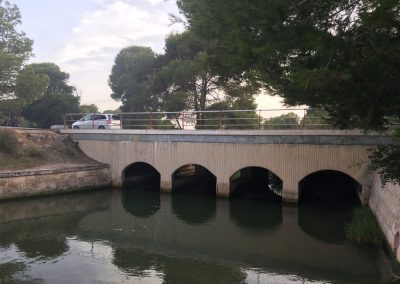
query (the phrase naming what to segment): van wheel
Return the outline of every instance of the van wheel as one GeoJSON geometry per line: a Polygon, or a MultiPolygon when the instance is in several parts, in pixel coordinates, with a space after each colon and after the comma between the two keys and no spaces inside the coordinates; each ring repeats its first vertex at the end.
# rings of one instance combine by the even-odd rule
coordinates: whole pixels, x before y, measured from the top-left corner
{"type": "Polygon", "coordinates": [[[79,126],[74,126],[73,129],[79,129],[79,126]]]}
{"type": "Polygon", "coordinates": [[[106,128],[102,125],[101,125],[97,128],[100,129],[104,129],[106,128]]]}

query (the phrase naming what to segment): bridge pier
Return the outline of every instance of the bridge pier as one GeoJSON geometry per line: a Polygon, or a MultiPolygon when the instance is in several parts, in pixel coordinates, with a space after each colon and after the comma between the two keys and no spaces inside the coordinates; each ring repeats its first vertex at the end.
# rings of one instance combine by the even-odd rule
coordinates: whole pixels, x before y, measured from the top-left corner
{"type": "Polygon", "coordinates": [[[299,195],[299,193],[298,182],[291,181],[287,181],[283,180],[282,196],[282,200],[283,202],[292,203],[298,203],[299,195]]]}
{"type": "Polygon", "coordinates": [[[172,179],[171,175],[162,175],[161,173],[160,182],[160,191],[164,193],[171,193],[172,191],[172,179]]]}
{"type": "Polygon", "coordinates": [[[216,196],[222,198],[229,198],[230,194],[230,188],[229,181],[227,182],[218,182],[218,178],[217,181],[217,183],[216,196]]]}

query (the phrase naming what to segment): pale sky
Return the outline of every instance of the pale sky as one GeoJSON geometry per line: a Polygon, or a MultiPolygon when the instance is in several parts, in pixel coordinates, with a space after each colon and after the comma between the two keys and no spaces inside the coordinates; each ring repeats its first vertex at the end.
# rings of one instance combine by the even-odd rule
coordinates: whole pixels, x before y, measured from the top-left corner
{"type": "MultiPolygon", "coordinates": [[[[81,104],[96,104],[101,111],[118,108],[119,103],[110,98],[111,91],[107,83],[115,57],[122,48],[132,45],[150,46],[156,53],[163,53],[165,37],[170,33],[183,31],[183,26],[178,24],[170,25],[169,13],[179,14],[175,0],[35,0],[10,0],[11,4],[16,4],[21,11],[22,25],[18,28],[25,32],[28,37],[34,41],[33,50],[35,55],[29,62],[52,62],[71,75],[69,83],[77,88],[78,92],[81,96],[81,104]]],[[[268,98],[260,96],[257,100],[260,108],[282,108],[279,97],[268,98]]]]}

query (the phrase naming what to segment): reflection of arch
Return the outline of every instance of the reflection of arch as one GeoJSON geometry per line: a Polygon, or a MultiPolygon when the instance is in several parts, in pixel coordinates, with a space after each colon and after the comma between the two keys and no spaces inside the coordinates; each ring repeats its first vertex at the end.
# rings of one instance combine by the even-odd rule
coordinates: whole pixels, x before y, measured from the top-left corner
{"type": "Polygon", "coordinates": [[[311,236],[319,240],[324,242],[337,244],[342,243],[346,240],[345,231],[345,224],[351,219],[351,208],[334,208],[330,207],[326,208],[326,204],[298,204],[298,224],[302,231],[311,236]]]}
{"type": "Polygon", "coordinates": [[[200,165],[196,164],[187,164],[180,167],[172,173],[172,191],[177,192],[182,192],[186,193],[197,194],[216,195],[216,176],[210,171],[206,168],[200,165]]]}
{"type": "Polygon", "coordinates": [[[160,209],[160,192],[153,190],[149,190],[132,189],[128,190],[124,190],[122,194],[122,202],[121,200],[123,206],[126,211],[134,216],[141,218],[145,218],[149,217],[155,213],[160,209]]]}
{"type": "Polygon", "coordinates": [[[190,195],[172,194],[171,197],[171,202],[172,210],[175,216],[186,223],[193,225],[206,224],[215,218],[216,214],[216,199],[208,196],[198,196],[190,195]]]}
{"type": "Polygon", "coordinates": [[[335,170],[319,170],[304,177],[299,183],[299,202],[323,203],[338,206],[348,206],[360,202],[357,192],[361,192],[362,187],[360,183],[348,174],[335,170]]]}
{"type": "Polygon", "coordinates": [[[235,172],[230,178],[230,196],[234,198],[237,197],[253,199],[281,200],[282,185],[282,181],[277,175],[265,168],[264,167],[253,167],[248,167],[242,168],[235,172]]]}
{"type": "Polygon", "coordinates": [[[261,232],[268,231],[278,228],[282,223],[282,206],[280,202],[270,202],[247,200],[243,200],[233,199],[229,201],[229,208],[230,218],[239,226],[246,229],[250,229],[253,231],[259,231],[261,232]]]}
{"type": "Polygon", "coordinates": [[[124,169],[122,174],[122,178],[124,187],[137,186],[149,188],[159,188],[160,184],[160,174],[154,167],[147,163],[143,162],[136,162],[131,164],[124,169]]]}

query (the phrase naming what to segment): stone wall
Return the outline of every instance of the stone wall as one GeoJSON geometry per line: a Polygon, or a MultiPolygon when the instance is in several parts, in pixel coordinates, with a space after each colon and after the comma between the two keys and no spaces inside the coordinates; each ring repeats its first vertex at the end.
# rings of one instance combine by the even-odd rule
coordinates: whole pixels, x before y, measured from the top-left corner
{"type": "Polygon", "coordinates": [[[95,165],[83,165],[52,169],[26,170],[0,173],[0,199],[6,199],[46,194],[51,194],[88,189],[110,186],[111,184],[111,178],[109,166],[104,164],[97,164],[95,165]]]}
{"type": "Polygon", "coordinates": [[[400,230],[400,186],[391,184],[387,184],[383,187],[379,176],[376,174],[372,176],[372,187],[370,199],[369,203],[370,207],[374,213],[382,229],[391,248],[395,254],[398,261],[400,261],[399,236],[400,230]]]}

